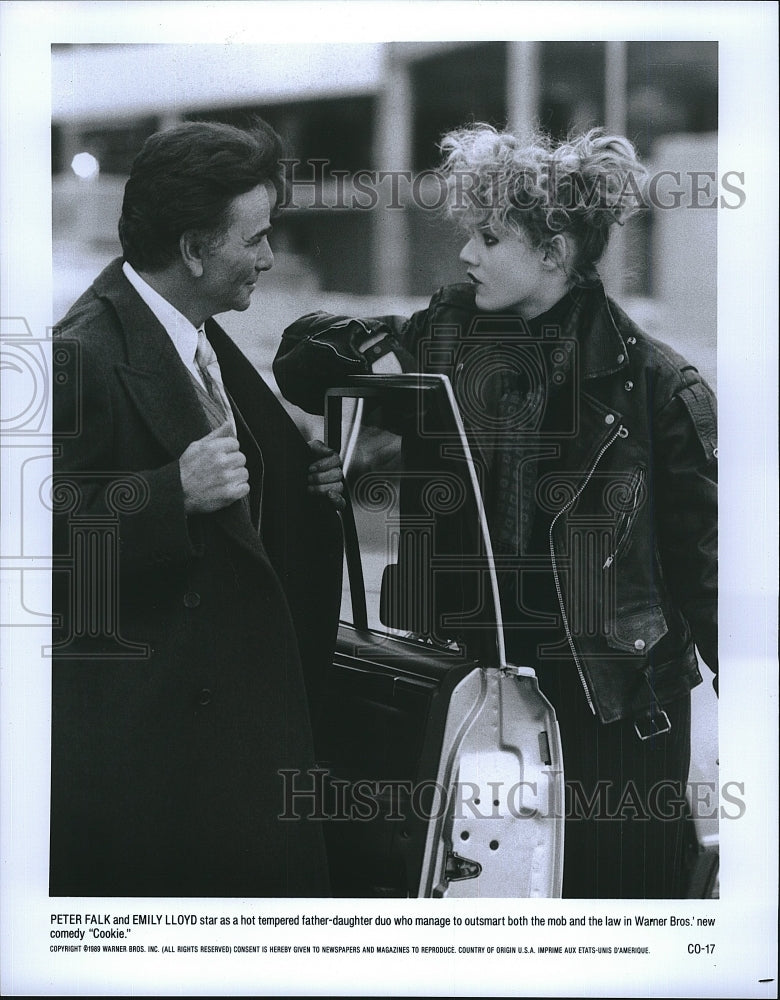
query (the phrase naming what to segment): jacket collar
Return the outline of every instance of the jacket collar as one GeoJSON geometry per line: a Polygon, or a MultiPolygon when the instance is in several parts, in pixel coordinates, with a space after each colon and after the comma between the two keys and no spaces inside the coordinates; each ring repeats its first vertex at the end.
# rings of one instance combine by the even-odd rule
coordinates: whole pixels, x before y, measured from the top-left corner
{"type": "MultiPolygon", "coordinates": [[[[592,286],[575,289],[571,294],[571,306],[561,321],[561,338],[577,341],[579,346],[580,377],[584,379],[600,377],[614,373],[626,367],[628,363],[628,352],[621,330],[635,329],[629,319],[607,296],[602,282],[592,286]]],[[[474,289],[463,284],[450,287],[453,293],[464,298],[460,299],[465,308],[479,312],[474,304],[474,289]]],[[[480,313],[481,317],[494,318],[500,330],[506,323],[506,317],[488,313],[480,313]]]]}
{"type": "Polygon", "coordinates": [[[159,372],[161,365],[178,356],[168,335],[152,311],[128,281],[122,270],[123,258],[115,258],[94,281],[93,288],[96,295],[110,302],[123,329],[127,359],[131,368],[151,372],[159,372]]]}
{"type": "Polygon", "coordinates": [[[143,419],[159,442],[173,459],[178,457],[193,440],[208,433],[210,428],[185,367],[168,334],[122,272],[122,260],[118,257],[101,273],[93,284],[94,294],[112,305],[123,339],[127,364],[117,366],[117,370],[143,419]]]}
{"type": "Polygon", "coordinates": [[[576,290],[572,307],[563,324],[563,337],[577,339],[579,344],[581,375],[586,379],[608,375],[627,367],[628,352],[619,326],[616,308],[607,297],[603,286],[600,282],[597,286],[576,290]]]}
{"type": "MultiPolygon", "coordinates": [[[[183,363],[166,331],[126,278],[122,270],[122,258],[116,258],[93,282],[93,291],[97,296],[111,302],[124,336],[127,364],[117,366],[118,374],[141,416],[154,436],[173,459],[178,458],[191,442],[208,434],[211,429],[183,363]]],[[[266,558],[262,543],[242,511],[241,502],[236,502],[209,515],[236,541],[252,555],[266,558]]],[[[230,351],[226,347],[227,337],[215,321],[207,320],[205,332],[218,343],[217,355],[230,351]]]]}

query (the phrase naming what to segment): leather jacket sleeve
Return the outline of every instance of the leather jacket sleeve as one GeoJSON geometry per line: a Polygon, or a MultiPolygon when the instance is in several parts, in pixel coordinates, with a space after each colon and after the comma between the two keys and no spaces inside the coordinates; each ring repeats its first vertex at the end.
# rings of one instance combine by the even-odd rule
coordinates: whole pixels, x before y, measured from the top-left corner
{"type": "Polygon", "coordinates": [[[310,413],[323,414],[325,390],[337,385],[346,376],[371,374],[373,359],[370,352],[361,353],[361,345],[378,335],[385,337],[382,354],[389,346],[399,360],[403,373],[418,372],[426,369],[420,356],[420,341],[428,336],[442,309],[447,310],[450,325],[453,308],[461,319],[470,320],[474,312],[474,290],[469,284],[440,287],[433,295],[427,308],[417,311],[409,317],[387,315],[370,318],[339,316],[320,311],[304,315],[285,329],[273,365],[276,381],[285,398],[310,413]]]}
{"type": "Polygon", "coordinates": [[[364,354],[360,348],[366,341],[379,335],[390,342],[383,345],[395,352],[405,372],[414,370],[414,358],[403,348],[402,341],[407,321],[400,317],[391,316],[370,319],[338,316],[324,312],[315,312],[301,317],[285,329],[280,346],[273,363],[273,371],[278,385],[285,398],[310,413],[322,414],[324,409],[324,396],[327,389],[337,385],[347,376],[371,374],[371,355],[364,354]]]}
{"type": "Polygon", "coordinates": [[[713,684],[717,691],[718,652],[717,647],[717,450],[715,397],[710,388],[693,369],[687,369],[685,385],[677,390],[654,417],[655,482],[653,486],[657,539],[665,583],[680,610],[690,625],[696,645],[704,661],[716,675],[713,684]]]}

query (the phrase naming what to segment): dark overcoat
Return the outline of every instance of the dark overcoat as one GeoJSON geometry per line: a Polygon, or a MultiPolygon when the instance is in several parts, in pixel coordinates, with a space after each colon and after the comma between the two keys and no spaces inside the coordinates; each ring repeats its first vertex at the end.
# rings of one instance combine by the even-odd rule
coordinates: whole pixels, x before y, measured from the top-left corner
{"type": "Polygon", "coordinates": [[[66,315],[55,333],[54,606],[50,894],[55,895],[317,896],[329,892],[321,829],[315,820],[278,819],[284,811],[285,770],[308,770],[314,763],[306,678],[312,700],[334,644],[340,596],[341,531],[333,506],[305,492],[310,451],[276,397],[220,327],[210,319],[205,329],[218,357],[250,475],[249,515],[240,502],[208,515],[185,516],[178,460],[188,445],[211,430],[190,379],[168,335],[124,276],[116,259],[66,315]]]}

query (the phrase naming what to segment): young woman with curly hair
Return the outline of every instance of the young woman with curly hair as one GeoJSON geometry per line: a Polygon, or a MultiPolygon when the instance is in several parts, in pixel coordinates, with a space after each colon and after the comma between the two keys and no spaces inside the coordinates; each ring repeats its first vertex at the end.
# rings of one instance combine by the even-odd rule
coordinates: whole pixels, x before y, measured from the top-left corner
{"type": "Polygon", "coordinates": [[[341,375],[388,371],[434,371],[449,374],[480,471],[498,573],[508,661],[535,667],[541,689],[555,708],[560,727],[567,792],[563,895],[584,898],[672,898],[684,895],[683,854],[690,744],[690,689],[701,682],[695,647],[713,672],[717,670],[717,543],[716,426],[714,395],[694,367],[665,345],[645,335],[605,292],[597,271],[612,230],[640,209],[645,172],[627,139],[595,130],[560,143],[538,134],[525,138],[478,125],[450,132],[441,143],[449,212],[467,235],[461,254],[469,284],[440,288],[426,309],[407,319],[392,317],[356,322],[320,313],[304,317],[286,330],[275,363],[275,377],[287,398],[313,412],[321,412],[324,389],[341,375]],[[447,351],[426,350],[434,336],[447,351]]]}

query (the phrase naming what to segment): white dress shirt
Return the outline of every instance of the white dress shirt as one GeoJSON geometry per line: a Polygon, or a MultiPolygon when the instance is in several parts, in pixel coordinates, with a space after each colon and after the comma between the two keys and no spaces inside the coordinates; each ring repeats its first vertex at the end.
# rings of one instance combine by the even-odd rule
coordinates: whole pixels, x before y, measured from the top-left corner
{"type": "Polygon", "coordinates": [[[198,342],[198,331],[190,321],[142,278],[128,262],[124,262],[122,270],[130,283],[150,309],[166,331],[186,368],[205,389],[206,387],[200,370],[195,360],[195,356],[198,342]]]}
{"type": "MultiPolygon", "coordinates": [[[[169,336],[184,365],[205,391],[210,392],[196,359],[199,332],[189,320],[166,299],[146,282],[126,260],[123,264],[123,272],[131,284],[159,321],[169,336]]],[[[225,391],[220,368],[214,354],[209,365],[209,374],[217,383],[217,389],[222,401],[222,405],[235,436],[236,426],[232,409],[225,391]]]]}

